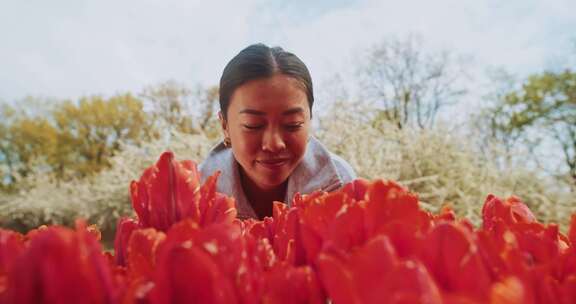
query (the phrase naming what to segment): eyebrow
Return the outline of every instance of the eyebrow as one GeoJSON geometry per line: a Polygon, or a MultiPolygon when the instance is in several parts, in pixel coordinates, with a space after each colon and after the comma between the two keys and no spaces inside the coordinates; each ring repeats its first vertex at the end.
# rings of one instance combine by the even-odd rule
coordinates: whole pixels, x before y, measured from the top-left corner
{"type": "MultiPolygon", "coordinates": [[[[239,110],[239,114],[249,114],[263,116],[267,114],[265,112],[251,109],[244,109],[240,111],[239,110]]],[[[304,111],[304,109],[300,107],[294,107],[283,112],[282,115],[286,116],[298,113],[303,113],[304,111]]]]}

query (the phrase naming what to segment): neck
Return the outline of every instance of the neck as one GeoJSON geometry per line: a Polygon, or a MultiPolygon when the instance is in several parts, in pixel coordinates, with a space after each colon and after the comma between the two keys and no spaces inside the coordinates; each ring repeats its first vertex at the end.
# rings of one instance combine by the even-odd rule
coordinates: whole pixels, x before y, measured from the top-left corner
{"type": "Polygon", "coordinates": [[[247,199],[261,219],[266,216],[272,216],[272,206],[274,201],[283,201],[285,197],[287,186],[287,181],[275,187],[269,188],[265,188],[261,187],[255,183],[244,173],[242,168],[240,166],[241,180],[243,189],[247,199]]]}

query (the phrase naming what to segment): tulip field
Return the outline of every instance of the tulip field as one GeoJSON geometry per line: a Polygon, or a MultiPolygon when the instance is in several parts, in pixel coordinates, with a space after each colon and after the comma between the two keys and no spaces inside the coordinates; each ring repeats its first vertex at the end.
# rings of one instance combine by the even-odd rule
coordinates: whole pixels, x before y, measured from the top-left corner
{"type": "Polygon", "coordinates": [[[78,218],[75,229],[58,226],[41,226],[24,234],[0,228],[0,303],[431,303],[549,303],[576,304],[576,214],[572,216],[569,231],[563,234],[556,224],[541,224],[529,209],[518,197],[501,198],[488,193],[481,212],[482,224],[475,227],[467,218],[458,218],[448,207],[434,214],[421,208],[417,196],[393,181],[358,179],[331,193],[316,192],[306,195],[296,195],[289,204],[274,202],[273,216],[260,220],[237,220],[234,198],[216,192],[218,172],[202,183],[194,161],[177,161],[172,152],[164,152],[154,166],[147,168],[138,181],[133,181],[129,187],[136,218],[123,218],[118,221],[113,253],[103,250],[99,229],[78,218]]]}

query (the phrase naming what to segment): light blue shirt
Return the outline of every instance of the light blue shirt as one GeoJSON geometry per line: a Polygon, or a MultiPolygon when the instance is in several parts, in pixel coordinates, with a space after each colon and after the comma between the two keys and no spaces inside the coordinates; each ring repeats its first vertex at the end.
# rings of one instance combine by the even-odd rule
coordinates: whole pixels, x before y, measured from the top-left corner
{"type": "MultiPolygon", "coordinates": [[[[310,136],[304,157],[289,177],[284,202],[290,206],[293,196],[297,193],[308,194],[318,190],[329,192],[340,188],[345,184],[357,178],[356,174],[350,165],[343,159],[327,150],[316,138],[310,136]]],[[[241,219],[252,218],[259,219],[245,195],[240,178],[239,165],[234,157],[231,149],[226,147],[222,142],[213,148],[205,160],[198,166],[201,174],[202,183],[217,171],[221,171],[217,184],[217,191],[235,198],[238,212],[237,217],[241,219]]]]}

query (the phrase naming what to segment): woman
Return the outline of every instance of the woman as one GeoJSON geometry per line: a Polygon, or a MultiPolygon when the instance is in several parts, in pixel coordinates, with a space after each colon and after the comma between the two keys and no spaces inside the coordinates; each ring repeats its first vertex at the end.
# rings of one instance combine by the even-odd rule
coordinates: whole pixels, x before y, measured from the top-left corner
{"type": "Polygon", "coordinates": [[[354,171],[346,161],[328,151],[319,141],[310,135],[312,108],[314,100],[312,82],[308,69],[298,57],[278,47],[272,48],[262,44],[255,44],[244,49],[229,62],[223,72],[220,82],[220,107],[219,118],[225,139],[214,148],[200,167],[201,174],[204,179],[217,171],[221,171],[218,183],[217,191],[236,198],[239,219],[253,218],[260,219],[266,216],[272,216],[272,201],[280,201],[290,204],[295,193],[307,194],[316,190],[329,191],[336,190],[356,177],[354,171]]]}

